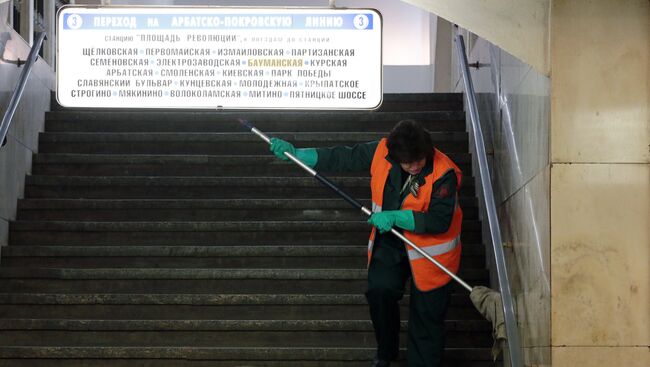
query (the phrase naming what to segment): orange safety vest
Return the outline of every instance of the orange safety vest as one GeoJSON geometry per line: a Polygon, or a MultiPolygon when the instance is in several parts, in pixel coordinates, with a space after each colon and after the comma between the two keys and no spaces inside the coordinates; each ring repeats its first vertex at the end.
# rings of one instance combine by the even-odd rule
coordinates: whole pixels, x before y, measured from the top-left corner
{"type": "MultiPolygon", "coordinates": [[[[461,245],[460,241],[462,218],[462,211],[456,199],[456,206],[451,224],[447,232],[435,234],[425,233],[418,234],[405,230],[403,232],[404,236],[453,273],[456,274],[459,268],[461,255],[461,245]]],[[[457,199],[462,177],[462,173],[452,160],[438,150],[434,148],[433,172],[425,177],[425,183],[420,186],[417,198],[409,193],[402,204],[401,209],[417,212],[423,212],[428,210],[434,182],[451,170],[455,171],[457,179],[457,199]]],[[[413,279],[418,289],[422,291],[429,291],[447,284],[452,278],[406,243],[413,279]]],[[[374,154],[371,169],[372,212],[380,212],[382,208],[384,188],[392,165],[386,158],[388,154],[385,138],[380,141],[374,154]]],[[[377,229],[373,226],[368,245],[368,265],[371,263],[372,249],[377,229]]]]}

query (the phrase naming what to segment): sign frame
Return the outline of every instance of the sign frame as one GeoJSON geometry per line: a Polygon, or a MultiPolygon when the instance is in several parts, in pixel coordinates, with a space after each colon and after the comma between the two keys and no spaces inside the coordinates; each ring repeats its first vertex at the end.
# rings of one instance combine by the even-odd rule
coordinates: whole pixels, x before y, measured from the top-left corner
{"type": "Polygon", "coordinates": [[[86,108],[181,109],[204,110],[375,110],[381,106],[383,99],[383,19],[379,10],[368,8],[173,6],[105,6],[65,5],[57,11],[56,78],[56,100],[63,107],[86,108]],[[106,28],[112,35],[99,34],[113,47],[87,46],[92,40],[92,32],[101,32],[106,28]],[[201,77],[194,77],[183,71],[188,63],[203,65],[201,77]],[[65,36],[80,30],[86,30],[75,45],[69,45],[65,36]],[[232,44],[225,48],[214,46],[196,46],[206,40],[218,40],[232,44]],[[148,27],[155,18],[165,28],[139,28],[145,16],[148,27]],[[370,61],[376,64],[365,67],[362,52],[372,54],[370,61]],[[83,70],[97,65],[94,76],[83,76],[83,70]],[[353,44],[370,37],[377,45],[353,44]],[[306,45],[308,39],[322,42],[321,48],[306,45]],[[120,63],[138,65],[120,72],[120,63]],[[70,61],[75,51],[81,59],[80,64],[70,61]],[[228,59],[226,52],[245,55],[228,59]],[[142,104],[129,99],[144,95],[142,104]],[[231,68],[216,68],[217,63],[230,64],[231,68]],[[364,16],[368,29],[358,28],[358,19],[363,26],[364,16]],[[148,87],[151,93],[139,92],[138,87],[148,87]],[[278,41],[275,47],[261,45],[265,40],[269,44],[278,41]],[[194,98],[205,95],[204,100],[193,102],[194,98]],[[344,46],[335,45],[344,36],[344,46]],[[201,29],[216,33],[200,34],[201,29]],[[133,43],[128,46],[118,45],[126,42],[133,43]],[[271,85],[275,90],[263,91],[271,85]],[[152,46],[140,45],[151,41],[152,46]],[[249,77],[251,67],[255,76],[249,77]],[[190,88],[184,93],[182,85],[190,88]],[[220,104],[219,96],[226,96],[220,104]],[[194,42],[195,46],[182,48],[194,42]],[[98,77],[100,71],[105,77],[98,77]]]}

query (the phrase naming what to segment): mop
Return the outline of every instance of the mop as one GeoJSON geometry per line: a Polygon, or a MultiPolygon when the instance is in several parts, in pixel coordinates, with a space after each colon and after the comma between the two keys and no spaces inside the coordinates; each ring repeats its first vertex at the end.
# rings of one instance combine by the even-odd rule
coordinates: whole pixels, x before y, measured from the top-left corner
{"type": "MultiPolygon", "coordinates": [[[[390,232],[409,245],[417,252],[431,262],[470,292],[470,298],[475,307],[486,319],[492,323],[494,343],[492,349],[492,356],[495,360],[501,350],[506,339],[503,305],[500,293],[483,286],[471,286],[462,279],[449,270],[407,238],[395,228],[391,228],[390,232]]],[[[284,152],[284,155],[303,169],[324,185],[333,191],[354,207],[368,216],[372,216],[372,211],[365,207],[358,201],[339,188],[332,182],[288,152],[284,152]]],[[[238,122],[267,143],[271,144],[270,138],[263,133],[246,120],[238,118],[238,122]]]]}

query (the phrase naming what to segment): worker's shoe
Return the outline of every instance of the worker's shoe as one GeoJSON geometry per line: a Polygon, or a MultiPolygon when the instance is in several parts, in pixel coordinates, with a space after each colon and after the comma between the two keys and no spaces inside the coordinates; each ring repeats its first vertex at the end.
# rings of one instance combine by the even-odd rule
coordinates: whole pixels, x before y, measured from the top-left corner
{"type": "Polygon", "coordinates": [[[376,355],[373,359],[371,366],[372,367],[388,367],[390,366],[390,362],[388,361],[386,361],[379,359],[376,355]]]}

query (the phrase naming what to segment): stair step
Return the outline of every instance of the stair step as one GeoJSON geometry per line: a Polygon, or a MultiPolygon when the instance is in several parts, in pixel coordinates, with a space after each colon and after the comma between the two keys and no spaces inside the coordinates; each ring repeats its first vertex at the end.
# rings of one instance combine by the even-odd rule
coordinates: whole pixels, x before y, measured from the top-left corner
{"type": "MultiPolygon", "coordinates": [[[[77,294],[73,293],[0,293],[0,313],[6,318],[50,318],[73,319],[212,319],[216,318],[224,320],[257,320],[261,318],[272,320],[319,320],[326,319],[349,320],[361,319],[365,320],[369,318],[367,302],[363,293],[349,294],[314,294],[310,293],[298,294],[186,294],[180,293],[156,294],[148,293],[130,294],[108,293],[102,291],[98,293],[77,294]]],[[[483,319],[470,301],[468,292],[464,289],[452,294],[447,319],[479,320],[483,319]]],[[[408,317],[408,292],[400,303],[402,317],[408,317]]]]}
{"type": "MultiPolygon", "coordinates": [[[[116,142],[164,142],[199,143],[203,142],[214,143],[246,143],[253,142],[267,149],[263,152],[268,153],[268,144],[264,143],[258,136],[249,132],[176,132],[172,133],[162,132],[150,132],[136,133],[132,132],[118,133],[86,133],[66,132],[54,133],[44,132],[41,137],[43,142],[63,143],[70,142],[105,142],[109,143],[116,142]]],[[[380,139],[386,137],[386,133],[364,132],[285,132],[280,131],[276,132],[265,132],[274,137],[295,142],[312,142],[321,144],[338,144],[338,142],[366,142],[380,139]]],[[[452,140],[458,142],[466,141],[469,135],[465,132],[431,132],[430,136],[434,143],[452,140]]]]}
{"type": "MultiPolygon", "coordinates": [[[[366,268],[366,263],[367,246],[291,246],[91,246],[87,247],[75,246],[8,246],[2,251],[1,266],[5,268],[12,267],[118,268],[302,268],[366,268]]],[[[463,260],[460,268],[484,268],[484,249],[482,245],[463,245],[463,260]]]]}
{"type": "MultiPolygon", "coordinates": [[[[128,199],[140,198],[159,199],[225,199],[246,197],[252,199],[285,198],[328,198],[338,196],[312,177],[148,177],[135,177],[113,176],[108,177],[70,176],[26,176],[25,196],[29,198],[51,198],[128,199]]],[[[370,195],[369,185],[370,179],[366,177],[329,177],[329,179],[358,200],[367,200],[370,195]]],[[[474,197],[474,182],[469,180],[463,183],[459,193],[460,197],[474,197]]]]}
{"type": "MultiPolygon", "coordinates": [[[[90,319],[86,320],[54,319],[0,319],[0,330],[56,330],[79,331],[320,331],[373,331],[372,322],[368,320],[208,320],[204,319],[198,320],[104,320],[90,319]]],[[[445,320],[445,329],[452,331],[475,331],[492,333],[492,329],[488,320],[445,320]]],[[[408,321],[401,321],[400,330],[407,331],[408,321]]]]}
{"type": "MultiPolygon", "coordinates": [[[[134,320],[66,319],[0,319],[0,330],[29,330],[100,331],[282,331],[287,332],[296,331],[373,331],[371,320],[226,320],[214,319],[134,320]]],[[[452,331],[474,331],[491,333],[492,329],[489,321],[483,320],[445,320],[445,329],[452,331]]],[[[407,321],[400,321],[400,331],[406,331],[408,326],[407,321]]]]}
{"type": "MultiPolygon", "coordinates": [[[[288,280],[296,281],[311,280],[333,281],[344,280],[365,280],[367,275],[367,269],[259,269],[255,268],[241,269],[199,269],[177,268],[98,268],[86,269],[64,268],[46,268],[26,267],[24,268],[6,268],[0,269],[0,278],[9,279],[45,279],[68,280],[159,280],[163,279],[172,280],[288,280]]],[[[464,269],[459,272],[459,276],[471,280],[480,280],[485,278],[487,274],[487,269],[464,269]]]]}
{"type": "MultiPolygon", "coordinates": [[[[309,257],[313,256],[324,257],[337,257],[358,256],[360,252],[365,258],[367,247],[363,246],[320,246],[316,244],[305,246],[291,244],[283,246],[159,246],[91,246],[84,247],[76,246],[9,246],[2,249],[2,257],[24,257],[28,256],[51,257],[108,257],[112,256],[123,257],[235,257],[309,257]]],[[[463,244],[463,255],[472,256],[483,256],[485,251],[482,244],[463,244]]]]}
{"type": "MultiPolygon", "coordinates": [[[[281,161],[272,155],[149,155],[97,154],[39,154],[34,157],[32,171],[33,175],[65,175],[72,172],[80,176],[253,176],[307,176],[305,172],[294,164],[281,161]]],[[[469,154],[450,154],[450,156],[463,172],[471,173],[469,154]]],[[[338,175],[357,176],[365,172],[351,172],[346,174],[336,173],[338,175]]],[[[328,171],[320,172],[327,175],[328,171]]]]}
{"type": "MultiPolygon", "coordinates": [[[[293,347],[369,347],[376,345],[371,321],[367,320],[77,320],[55,319],[0,319],[0,338],[6,346],[144,346],[182,346],[207,347],[217,345],[221,347],[283,347],[289,345],[293,347]]],[[[490,322],[482,320],[451,320],[445,322],[447,333],[447,346],[452,347],[490,347],[492,342],[490,322]]],[[[406,348],[406,336],[407,322],[401,322],[402,346],[406,348]]]]}
{"type": "MultiPolygon", "coordinates": [[[[140,110],[122,111],[113,110],[75,111],[65,111],[45,112],[46,131],[55,132],[63,131],[70,132],[239,132],[244,130],[237,120],[243,116],[241,112],[166,111],[144,111],[140,110]]],[[[420,121],[429,131],[465,131],[465,113],[460,109],[444,111],[388,112],[343,111],[311,112],[245,112],[245,117],[262,131],[329,132],[365,131],[387,134],[399,120],[414,119],[420,121]]]]}
{"type": "MultiPolygon", "coordinates": [[[[116,199],[100,200],[78,199],[23,199],[18,202],[18,210],[41,210],[54,209],[58,210],[71,209],[112,209],[119,210],[152,209],[158,210],[167,208],[176,210],[185,209],[216,209],[221,210],[230,209],[235,210],[239,209],[244,210],[248,209],[255,210],[276,210],[289,209],[302,210],[306,209],[325,210],[348,209],[352,207],[343,200],[337,201],[327,199],[307,198],[309,199],[300,198],[288,200],[284,199],[259,199],[234,198],[228,199],[195,200],[191,199],[156,199],[126,200],[116,199]]],[[[464,209],[477,207],[476,199],[468,197],[459,197],[459,203],[464,209]]],[[[365,206],[370,206],[370,200],[358,200],[365,206]]]]}
{"type": "MultiPolygon", "coordinates": [[[[131,245],[204,245],[217,243],[221,245],[243,244],[247,245],[301,243],[318,243],[322,245],[356,245],[367,242],[370,225],[363,219],[362,221],[248,221],[216,222],[68,222],[46,221],[16,221],[10,226],[9,241],[12,245],[106,245],[114,244],[131,245]]],[[[479,243],[482,235],[479,221],[467,220],[461,238],[465,243],[479,243]]]]}
{"type": "MultiPolygon", "coordinates": [[[[347,221],[333,221],[227,221],[205,222],[171,222],[167,221],[159,222],[88,222],[66,221],[18,221],[12,222],[12,231],[20,232],[41,231],[54,231],[127,232],[137,231],[148,232],[189,232],[194,231],[215,232],[289,232],[293,231],[304,232],[358,232],[366,234],[370,231],[370,226],[365,220],[347,221]]],[[[475,220],[463,220],[463,227],[466,232],[481,231],[480,222],[475,220]]]]}
{"type": "MultiPolygon", "coordinates": [[[[93,247],[68,246],[59,251],[48,251],[49,247],[33,246],[9,246],[15,249],[35,250],[21,254],[14,251],[9,253],[3,251],[2,267],[56,267],[79,268],[296,268],[300,267],[309,269],[366,268],[366,246],[265,246],[173,247],[143,246],[136,247],[110,246],[97,248],[93,247]],[[77,248],[85,251],[74,252],[77,248]]],[[[476,267],[480,267],[481,258],[477,256],[476,267]]]]}
{"type": "MultiPolygon", "coordinates": [[[[18,232],[10,231],[9,242],[11,246],[43,246],[48,245],[71,246],[110,246],[114,245],[127,246],[149,246],[154,247],[165,246],[234,246],[239,243],[249,246],[282,245],[289,243],[294,243],[323,246],[356,246],[362,243],[367,243],[369,231],[353,233],[331,232],[280,232],[274,235],[261,232],[247,232],[243,233],[231,232],[124,232],[117,233],[105,232],[88,232],[84,233],[74,232],[47,231],[31,232],[18,232]]],[[[461,234],[461,240],[466,243],[479,243],[482,236],[480,231],[461,234]]]]}
{"type": "MultiPolygon", "coordinates": [[[[300,220],[359,220],[367,217],[343,200],[319,199],[233,199],[179,200],[168,199],[154,200],[130,200],[110,199],[100,200],[78,199],[23,199],[18,202],[17,220],[95,221],[211,221],[234,220],[285,220],[289,221],[300,220]]],[[[478,210],[475,198],[462,197],[459,201],[465,219],[478,219],[478,210]]],[[[370,200],[364,200],[361,204],[370,208],[370,200]]]]}
{"type": "MultiPolygon", "coordinates": [[[[242,366],[266,366],[277,367],[281,366],[294,367],[337,366],[367,366],[375,352],[375,348],[327,348],[323,347],[305,348],[276,347],[268,348],[173,347],[32,347],[0,347],[0,364],[10,358],[23,362],[25,358],[40,359],[40,366],[50,366],[49,362],[64,361],[68,364],[52,364],[52,366],[91,366],[82,360],[92,360],[93,366],[111,366],[110,362],[117,360],[126,363],[131,360],[139,366],[147,367],[156,366],[198,366],[213,366],[217,363],[223,367],[242,366]]],[[[446,366],[473,367],[493,366],[489,348],[450,348],[445,351],[446,366]]],[[[402,350],[399,358],[403,360],[404,350],[402,350]]],[[[5,364],[5,366],[17,366],[14,364],[5,364]]]]}
{"type": "MultiPolygon", "coordinates": [[[[130,133],[42,133],[39,138],[39,151],[46,153],[58,153],[141,154],[195,154],[206,155],[251,154],[255,155],[268,154],[270,148],[260,138],[249,132],[239,133],[214,133],[210,132],[192,133],[128,132],[130,133]]],[[[277,132],[268,132],[269,136],[276,137],[292,142],[296,147],[325,147],[335,145],[347,145],[379,139],[386,136],[386,133],[354,132],[342,133],[338,132],[328,133],[319,132],[299,133],[277,132]]],[[[468,136],[466,132],[433,132],[431,135],[433,143],[444,152],[453,153],[468,152],[468,136]]]]}
{"type": "MultiPolygon", "coordinates": [[[[264,166],[268,165],[279,166],[291,166],[292,164],[281,161],[271,154],[259,155],[151,155],[89,154],[59,154],[46,153],[36,155],[32,163],[39,164],[66,163],[83,164],[159,164],[163,165],[178,164],[208,164],[220,166],[234,166],[246,164],[247,165],[264,166]]],[[[471,163],[469,154],[465,153],[457,153],[447,155],[457,164],[466,164],[471,163]]]]}
{"type": "MultiPolygon", "coordinates": [[[[5,279],[0,285],[0,292],[37,292],[52,291],[68,293],[93,293],[103,291],[109,293],[136,293],[143,292],[178,293],[190,288],[197,293],[273,293],[280,292],[296,294],[311,292],[320,293],[357,293],[362,294],[367,286],[367,269],[194,269],[172,268],[115,268],[93,269],[58,268],[0,268],[0,279],[5,279]]],[[[486,285],[488,281],[488,272],[484,269],[461,269],[458,275],[466,281],[478,285],[486,285]]]]}
{"type": "MultiPolygon", "coordinates": [[[[38,246],[49,245],[72,246],[109,246],[113,245],[132,246],[217,246],[233,246],[239,243],[249,246],[272,245],[284,245],[291,243],[325,246],[355,246],[368,241],[368,231],[345,233],[333,230],[329,232],[278,232],[273,235],[262,232],[146,232],[139,231],[131,232],[69,232],[53,231],[23,232],[10,230],[9,243],[13,246],[38,246]]],[[[481,241],[482,234],[478,232],[469,232],[461,234],[461,240],[465,243],[477,243],[481,241]]]]}
{"type": "MultiPolygon", "coordinates": [[[[353,208],[329,209],[309,208],[299,209],[276,209],[256,210],[252,207],[247,209],[193,209],[189,208],[181,209],[128,208],[120,209],[103,208],[91,209],[76,209],[72,208],[64,209],[33,209],[18,211],[17,219],[23,221],[91,221],[95,222],[104,221],[189,221],[257,220],[310,221],[355,221],[364,219],[368,216],[353,208]]],[[[464,219],[475,220],[478,216],[477,208],[467,208],[462,205],[464,219]]]]}

